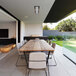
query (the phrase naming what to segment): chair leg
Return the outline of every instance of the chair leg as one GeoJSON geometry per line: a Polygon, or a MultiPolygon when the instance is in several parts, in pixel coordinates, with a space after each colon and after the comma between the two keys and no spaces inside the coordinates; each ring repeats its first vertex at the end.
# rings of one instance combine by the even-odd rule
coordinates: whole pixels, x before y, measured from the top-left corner
{"type": "Polygon", "coordinates": [[[31,75],[30,74],[30,68],[27,73],[27,76],[31,75]]]}
{"type": "Polygon", "coordinates": [[[54,67],[55,65],[56,67],[57,63],[55,59],[54,54],[53,56],[55,63],[54,67]]]}
{"type": "MultiPolygon", "coordinates": [[[[30,68],[27,73],[27,76],[30,76],[30,68]]],[[[44,70],[46,75],[47,76],[47,72],[45,68],[44,70]]],[[[49,75],[48,74],[48,76],[49,76],[49,75]]]]}
{"type": "Polygon", "coordinates": [[[25,66],[27,65],[19,65],[18,62],[20,57],[19,55],[16,63],[16,67],[25,66]]]}
{"type": "Polygon", "coordinates": [[[47,76],[47,72],[45,68],[45,72],[46,76],[47,76]]]}
{"type": "MultiPolygon", "coordinates": [[[[48,66],[56,66],[57,64],[56,60],[55,59],[54,55],[51,56],[53,57],[55,64],[53,65],[49,65],[49,64],[48,62],[48,66]]],[[[52,59],[51,57],[50,59],[52,59]]]]}
{"type": "Polygon", "coordinates": [[[47,66],[48,68],[48,76],[50,76],[49,70],[49,66],[47,66]]]}

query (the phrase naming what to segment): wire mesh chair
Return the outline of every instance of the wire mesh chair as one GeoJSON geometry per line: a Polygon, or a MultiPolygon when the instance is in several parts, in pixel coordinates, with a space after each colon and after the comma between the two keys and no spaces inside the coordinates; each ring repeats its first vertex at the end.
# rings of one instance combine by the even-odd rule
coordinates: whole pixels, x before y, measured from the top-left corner
{"type": "Polygon", "coordinates": [[[24,59],[25,61],[24,53],[19,51],[19,50],[21,47],[20,45],[19,47],[17,46],[18,57],[16,63],[16,65],[17,67],[26,66],[25,64],[20,64],[21,61],[22,62],[24,59]],[[19,59],[20,61],[19,63],[19,59]]]}

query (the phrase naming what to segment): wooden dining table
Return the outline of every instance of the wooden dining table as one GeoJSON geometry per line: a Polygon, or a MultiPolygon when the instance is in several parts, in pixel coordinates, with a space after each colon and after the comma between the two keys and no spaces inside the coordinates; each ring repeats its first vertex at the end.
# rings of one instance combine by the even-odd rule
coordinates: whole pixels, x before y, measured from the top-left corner
{"type": "MultiPolygon", "coordinates": [[[[25,57],[26,59],[26,52],[32,52],[36,51],[34,52],[39,51],[48,51],[49,53],[49,51],[53,52],[54,50],[53,46],[52,48],[51,45],[48,44],[45,40],[41,39],[33,39],[35,40],[30,40],[19,49],[20,52],[24,52],[25,57]]],[[[49,55],[49,54],[48,53],[48,55],[49,55]]],[[[47,57],[47,59],[48,59],[48,58],[47,57]]]]}
{"type": "Polygon", "coordinates": [[[22,52],[27,51],[54,51],[54,48],[51,47],[51,45],[49,45],[46,41],[41,39],[42,40],[38,39],[34,39],[36,40],[30,40],[25,44],[21,47],[19,51],[24,51],[22,52]]]}

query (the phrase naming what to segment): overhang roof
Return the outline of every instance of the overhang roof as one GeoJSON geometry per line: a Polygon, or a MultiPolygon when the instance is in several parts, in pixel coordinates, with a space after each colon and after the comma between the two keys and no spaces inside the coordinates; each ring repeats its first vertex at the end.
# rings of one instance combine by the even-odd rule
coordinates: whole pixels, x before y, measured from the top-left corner
{"type": "Polygon", "coordinates": [[[46,18],[44,22],[46,23],[49,22],[56,22],[67,16],[68,14],[76,9],[76,0],[56,0],[51,9],[46,18]]]}
{"type": "Polygon", "coordinates": [[[8,11],[17,18],[22,21],[26,24],[42,24],[43,23],[45,19],[53,4],[55,0],[0,0],[0,5],[8,11]],[[39,14],[36,15],[34,11],[35,11],[34,8],[34,6],[40,6],[40,9],[39,14]]]}
{"type": "Polygon", "coordinates": [[[18,19],[16,19],[6,12],[5,9],[0,6],[0,23],[3,22],[1,23],[6,22],[14,22],[18,19]]]}

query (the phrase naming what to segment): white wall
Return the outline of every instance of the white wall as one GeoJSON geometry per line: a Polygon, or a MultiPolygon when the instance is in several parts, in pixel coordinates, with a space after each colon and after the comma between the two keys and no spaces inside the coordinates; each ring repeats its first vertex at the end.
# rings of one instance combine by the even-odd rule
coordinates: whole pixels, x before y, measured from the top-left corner
{"type": "Polygon", "coordinates": [[[20,39],[21,39],[20,42],[19,46],[21,46],[25,43],[23,42],[27,42],[24,40],[25,35],[26,36],[36,35],[43,36],[42,24],[25,24],[22,20],[21,22],[21,26],[20,39]]]}
{"type": "Polygon", "coordinates": [[[1,23],[0,21],[0,29],[9,29],[9,38],[16,37],[16,22],[3,22],[1,23]]]}
{"type": "Polygon", "coordinates": [[[24,37],[26,34],[26,26],[23,22],[22,20],[21,23],[21,28],[20,37],[20,41],[21,45],[23,45],[25,41],[24,42],[24,37]]]}
{"type": "Polygon", "coordinates": [[[20,37],[22,43],[22,41],[25,41],[23,40],[24,36],[28,36],[35,35],[43,36],[42,24],[26,24],[22,22],[24,21],[21,21],[21,37],[20,35],[21,39],[20,37]]]}
{"type": "Polygon", "coordinates": [[[21,41],[23,41],[23,39],[26,34],[26,26],[21,20],[21,41]]]}
{"type": "Polygon", "coordinates": [[[43,36],[42,24],[27,24],[26,27],[26,36],[36,35],[43,36]]]}

